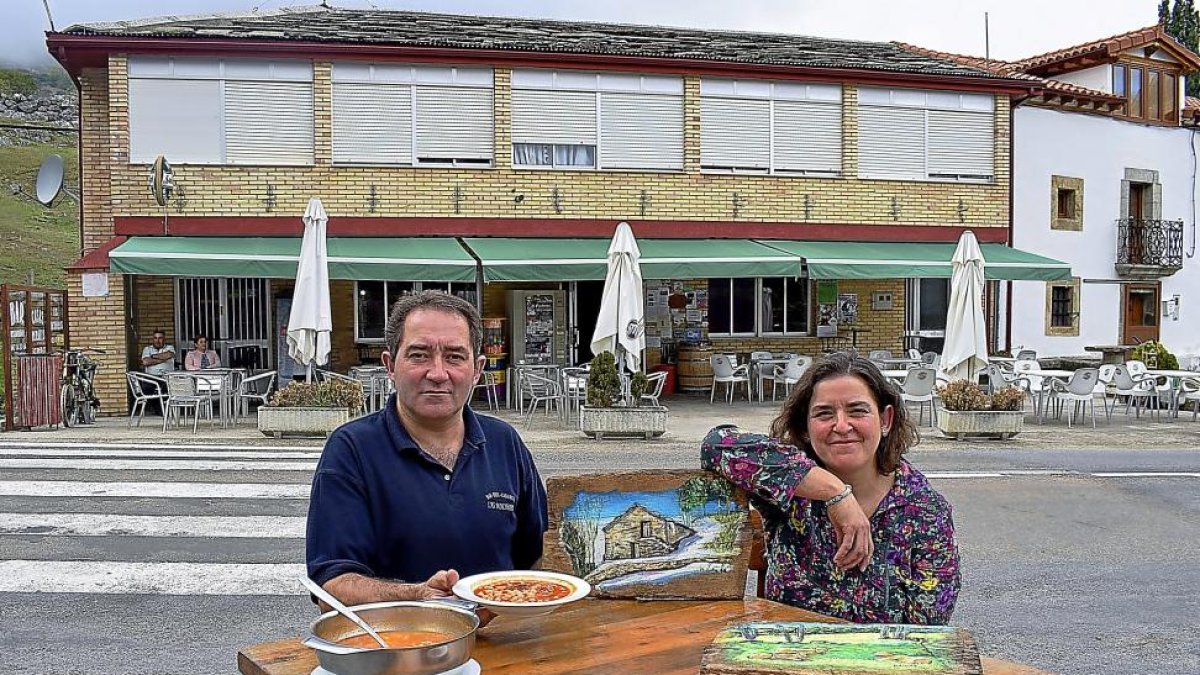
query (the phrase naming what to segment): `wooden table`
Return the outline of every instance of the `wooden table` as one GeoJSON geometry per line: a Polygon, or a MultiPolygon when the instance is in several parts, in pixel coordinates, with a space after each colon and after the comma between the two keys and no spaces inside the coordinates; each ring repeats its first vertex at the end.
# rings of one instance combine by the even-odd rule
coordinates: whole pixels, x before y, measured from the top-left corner
{"type": "MultiPolygon", "coordinates": [[[[694,675],[698,672],[701,655],[719,631],[730,623],[761,620],[833,622],[829,617],[763,599],[749,598],[729,601],[651,601],[585,599],[545,616],[522,619],[500,617],[487,627],[480,630],[472,656],[481,664],[484,675],[516,674],[539,675],[565,674],[694,675]]],[[[310,675],[317,665],[314,653],[294,638],[247,647],[238,653],[238,668],[243,675],[310,675]]],[[[1037,675],[1042,672],[1022,665],[984,658],[984,675],[1037,675]]]]}

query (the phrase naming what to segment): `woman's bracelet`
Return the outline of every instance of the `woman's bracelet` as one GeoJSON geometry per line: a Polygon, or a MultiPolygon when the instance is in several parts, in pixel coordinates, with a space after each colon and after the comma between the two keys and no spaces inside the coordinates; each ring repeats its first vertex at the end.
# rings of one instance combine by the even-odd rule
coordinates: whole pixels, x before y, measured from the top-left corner
{"type": "Polygon", "coordinates": [[[826,508],[830,508],[844,500],[852,494],[852,485],[846,484],[840,493],[829,499],[825,503],[826,508]]]}

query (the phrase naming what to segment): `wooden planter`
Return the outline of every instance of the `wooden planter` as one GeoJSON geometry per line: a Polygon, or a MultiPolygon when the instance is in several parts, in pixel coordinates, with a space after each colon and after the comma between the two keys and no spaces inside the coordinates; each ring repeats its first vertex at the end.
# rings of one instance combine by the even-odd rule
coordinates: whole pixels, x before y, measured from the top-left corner
{"type": "Polygon", "coordinates": [[[258,409],[258,429],[265,435],[280,438],[285,435],[318,437],[327,436],[334,430],[352,418],[349,408],[312,407],[285,407],[263,406],[258,409]]]}
{"type": "Polygon", "coordinates": [[[668,408],[660,406],[656,407],[620,407],[598,408],[581,406],[580,419],[580,427],[586,436],[599,439],[611,436],[629,437],[638,436],[649,439],[661,436],[666,430],[668,414],[668,408]]]}
{"type": "Polygon", "coordinates": [[[1025,411],[951,411],[943,409],[938,411],[937,426],[943,435],[961,440],[970,437],[982,437],[1006,439],[1017,434],[1023,429],[1025,411]]]}

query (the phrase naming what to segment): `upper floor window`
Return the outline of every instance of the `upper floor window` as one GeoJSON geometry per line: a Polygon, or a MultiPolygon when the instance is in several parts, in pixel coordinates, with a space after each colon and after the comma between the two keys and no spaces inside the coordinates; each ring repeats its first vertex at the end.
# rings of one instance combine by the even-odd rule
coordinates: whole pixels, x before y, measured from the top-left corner
{"type": "Polygon", "coordinates": [[[253,59],[186,59],[162,57],[129,57],[129,124],[130,162],[147,164],[162,154],[175,163],[285,165],[313,164],[313,114],[312,65],[306,61],[273,61],[253,59]]]}
{"type": "Polygon", "coordinates": [[[492,166],[494,145],[493,71],[485,68],[427,67],[362,63],[334,63],[333,68],[332,133],[333,161],[338,164],[433,166],[492,166]]]}
{"type": "Polygon", "coordinates": [[[512,74],[512,122],[513,166],[523,168],[556,168],[628,170],[683,170],[683,85],[680,77],[611,73],[590,73],[544,70],[514,70],[512,74]]]}
{"type": "Polygon", "coordinates": [[[701,80],[701,166],[702,170],[757,173],[836,176],[841,174],[841,87],[837,85],[768,82],[752,80],[705,79],[701,80]]]}
{"type": "Polygon", "coordinates": [[[859,89],[859,175],[864,178],[953,180],[962,181],[991,181],[994,176],[994,100],[990,95],[863,87],[859,89]]]}
{"type": "Polygon", "coordinates": [[[1178,121],[1179,89],[1179,81],[1173,72],[1140,64],[1117,64],[1112,67],[1113,81],[1112,90],[1115,95],[1126,98],[1124,116],[1155,122],[1172,123],[1178,121]]]}

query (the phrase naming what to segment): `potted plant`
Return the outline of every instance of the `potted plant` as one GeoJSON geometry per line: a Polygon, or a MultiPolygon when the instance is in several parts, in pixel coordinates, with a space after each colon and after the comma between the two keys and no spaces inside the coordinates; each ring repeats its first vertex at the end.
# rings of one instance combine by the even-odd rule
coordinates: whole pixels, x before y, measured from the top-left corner
{"type": "Polygon", "coordinates": [[[1151,340],[1139,344],[1132,350],[1131,359],[1141,361],[1149,368],[1153,369],[1178,370],[1179,366],[1177,357],[1166,349],[1161,342],[1151,340]]]}
{"type": "Polygon", "coordinates": [[[649,383],[644,373],[635,373],[631,378],[629,399],[622,399],[620,378],[613,353],[602,352],[593,359],[587,381],[587,405],[580,407],[580,428],[586,436],[601,439],[608,436],[640,436],[648,439],[661,436],[666,430],[668,408],[662,406],[640,405],[641,397],[649,383]]]}
{"type": "Polygon", "coordinates": [[[1015,387],[1007,387],[1000,389],[990,396],[977,384],[968,380],[956,380],[938,388],[937,393],[942,403],[942,409],[937,416],[937,425],[943,435],[961,440],[967,437],[990,437],[1005,440],[1023,430],[1025,392],[1015,387]]]}
{"type": "Polygon", "coordinates": [[[363,393],[361,384],[338,379],[312,383],[294,382],[282,387],[272,396],[270,404],[258,408],[258,429],[264,434],[279,438],[284,435],[325,436],[357,414],[363,408],[363,393]]]}

